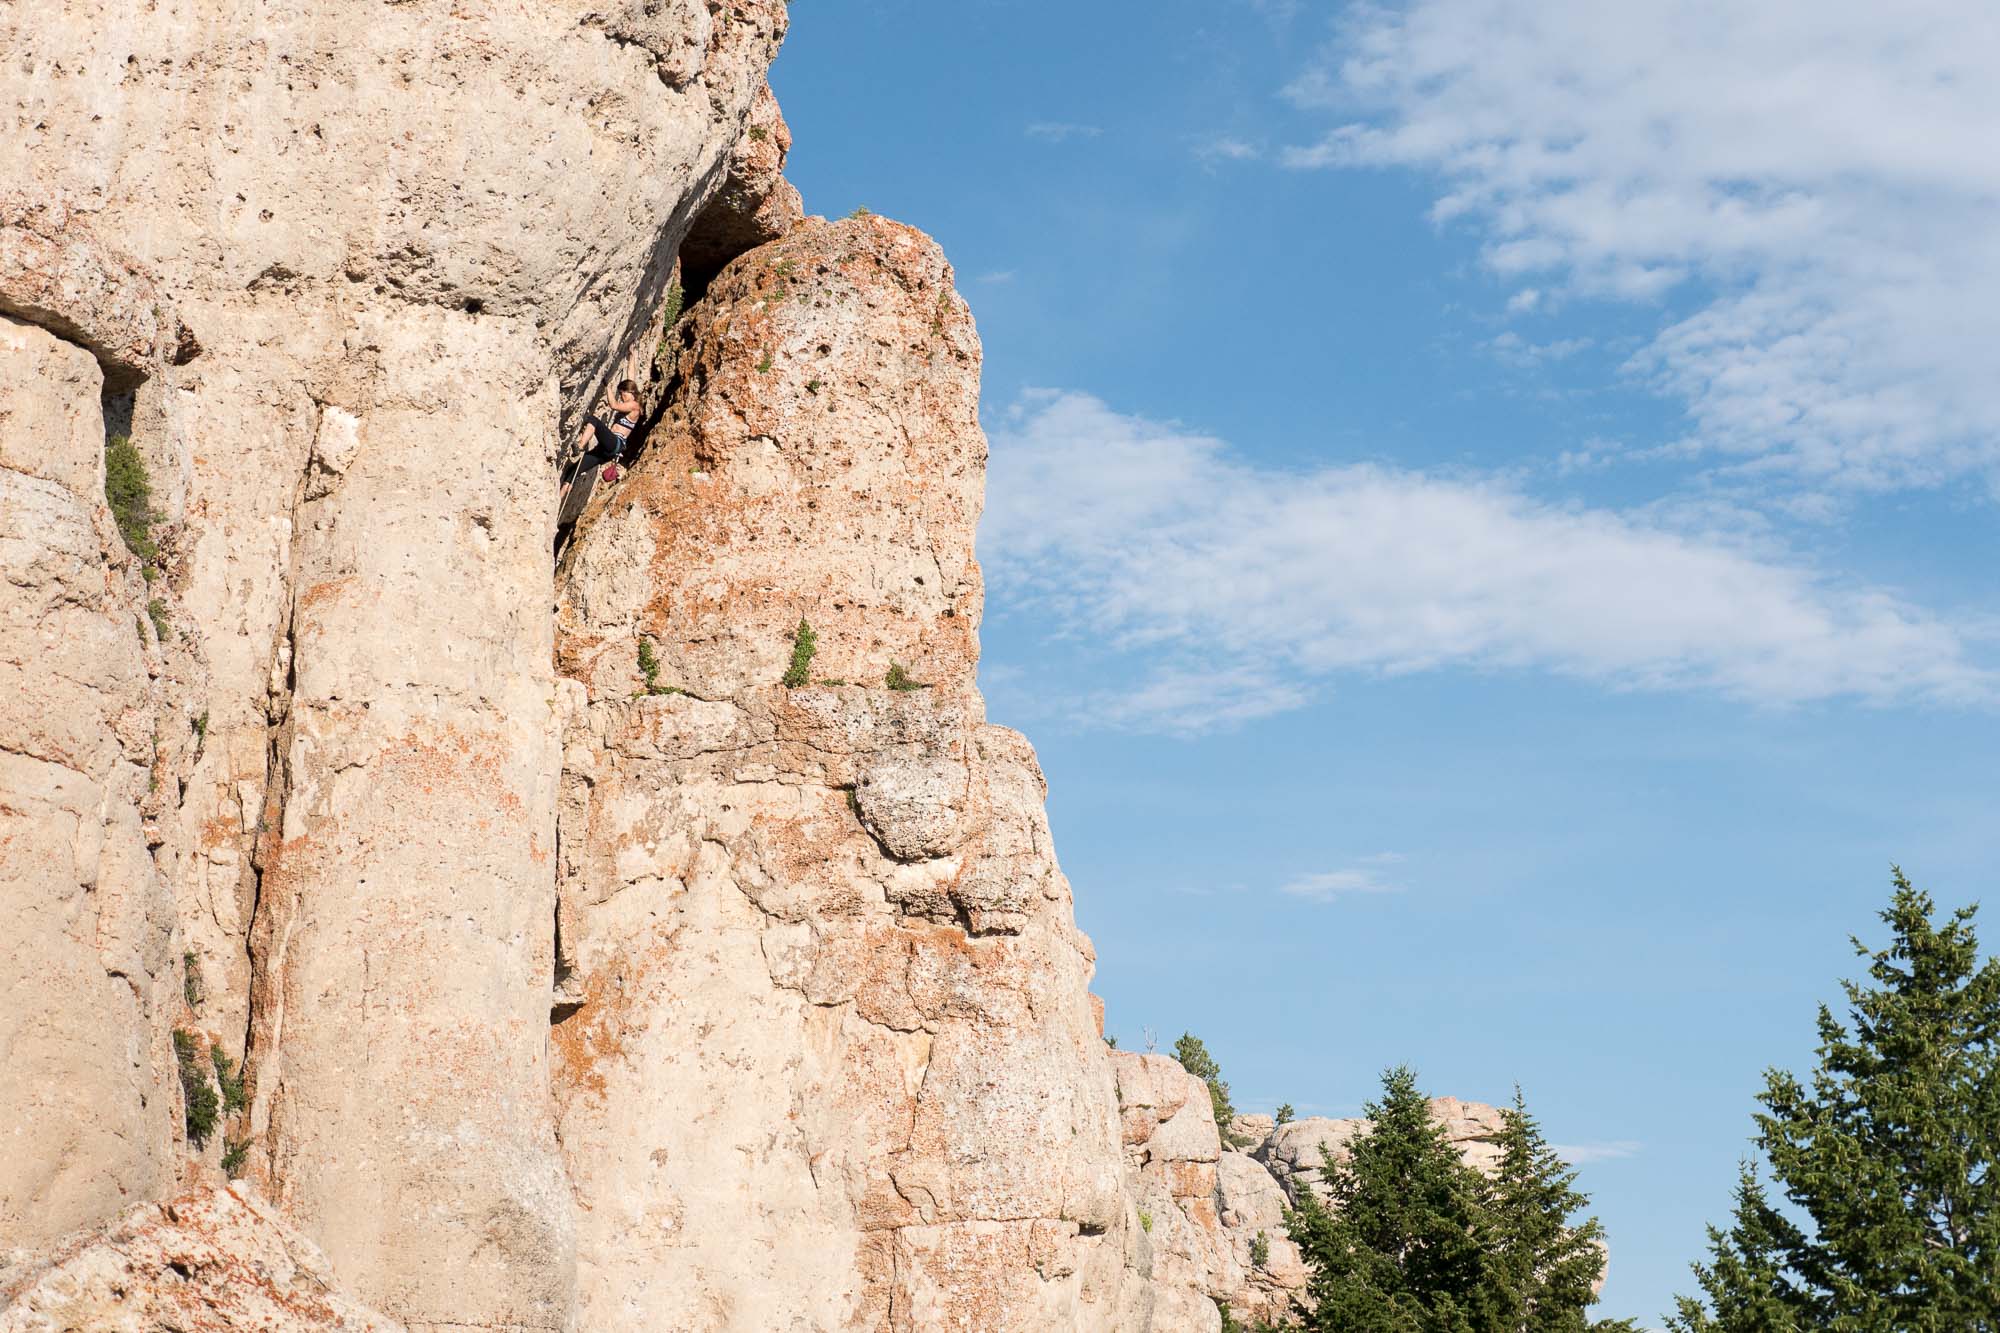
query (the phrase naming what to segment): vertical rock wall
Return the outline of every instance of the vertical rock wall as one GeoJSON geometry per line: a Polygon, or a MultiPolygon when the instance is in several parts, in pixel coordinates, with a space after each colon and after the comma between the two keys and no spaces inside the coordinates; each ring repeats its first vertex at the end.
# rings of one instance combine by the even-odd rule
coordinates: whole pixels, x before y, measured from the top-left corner
{"type": "Polygon", "coordinates": [[[548,1077],[558,723],[549,620],[554,446],[654,317],[684,232],[723,182],[785,24],[782,0],[669,0],[599,5],[460,0],[272,6],[229,0],[55,0],[0,12],[0,183],[0,309],[14,314],[3,408],[21,423],[60,419],[70,431],[46,475],[36,424],[7,440],[5,656],[32,684],[4,721],[7,902],[30,926],[6,961],[10,993],[51,975],[31,1019],[0,1031],[0,1058],[36,1077],[0,1094],[35,1132],[32,1147],[0,1153],[0,1220],[33,1213],[0,1242],[27,1245],[168,1189],[186,1168],[167,1027],[183,1022],[250,1068],[252,1108],[207,1145],[248,1142],[247,1167],[363,1297],[412,1327],[562,1328],[572,1323],[572,1203],[557,1152],[548,1077]],[[93,358],[153,473],[166,548],[154,588],[174,626],[163,646],[130,616],[148,600],[102,523],[103,428],[93,358]],[[150,336],[161,312],[135,307],[121,335],[100,286],[42,279],[83,267],[87,231],[126,268],[147,270],[185,322],[150,336]],[[176,653],[213,665],[198,711],[156,749],[145,714],[176,653]],[[193,954],[202,1002],[182,1007],[181,953],[193,954]],[[78,660],[60,672],[45,639],[59,627],[78,660]],[[143,366],[120,342],[146,334],[143,366]]]}
{"type": "Polygon", "coordinates": [[[288,697],[278,744],[282,801],[273,799],[252,950],[259,971],[252,1034],[265,1165],[278,1203],[308,1223],[342,1273],[377,1275],[369,1294],[412,1325],[465,1323],[469,1305],[498,1327],[562,1328],[570,1305],[570,1210],[547,1109],[546,1033],[552,959],[555,733],[545,575],[552,536],[545,445],[555,432],[555,389],[534,371],[534,333],[526,321],[436,313],[360,322],[353,334],[378,350],[381,369],[323,386],[293,541],[288,697]],[[459,419],[452,442],[472,465],[445,468],[424,441],[442,413],[459,419]]]}
{"type": "Polygon", "coordinates": [[[174,1182],[177,1123],[166,1028],[178,997],[171,893],[149,855],[145,805],[156,784],[156,747],[164,712],[152,681],[159,654],[136,568],[124,552],[104,499],[103,373],[90,351],[33,325],[0,315],[0,714],[0,1025],[0,1249],[39,1244],[77,1227],[94,1225],[174,1182]]]}
{"type": "Polygon", "coordinates": [[[1124,1271],[1128,1223],[1111,1083],[1086,988],[1091,959],[1051,850],[1033,753],[1017,734],[987,724],[972,679],[982,590],[971,552],[986,450],[977,422],[978,343],[945,261],[921,233],[874,218],[806,225],[729,265],[673,335],[673,401],[630,478],[595,504],[560,575],[559,662],[574,682],[561,823],[563,1015],[557,1028],[560,1135],[579,1198],[580,1309],[598,1327],[987,1329],[1136,1328],[1124,1271]],[[818,647],[796,688],[782,686],[804,620],[818,647]],[[642,639],[657,664],[650,694],[637,657],[642,639]],[[892,666],[918,687],[889,688],[892,666]]]}

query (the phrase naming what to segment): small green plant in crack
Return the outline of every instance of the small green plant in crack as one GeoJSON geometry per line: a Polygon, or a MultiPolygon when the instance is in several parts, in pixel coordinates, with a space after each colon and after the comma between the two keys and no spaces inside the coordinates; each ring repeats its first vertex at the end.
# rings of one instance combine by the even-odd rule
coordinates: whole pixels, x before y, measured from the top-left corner
{"type": "Polygon", "coordinates": [[[1277,1106],[1274,1118],[1275,1124],[1282,1125],[1290,1123],[1295,1118],[1295,1111],[1291,1103],[1284,1103],[1277,1106]]]}
{"type": "Polygon", "coordinates": [[[771,351],[767,348],[763,352],[761,358],[755,367],[759,373],[767,373],[773,368],[773,359],[771,351]]]}
{"type": "MultiPolygon", "coordinates": [[[[792,278],[796,265],[794,260],[784,259],[774,263],[767,272],[772,280],[770,286],[762,293],[761,301],[766,309],[785,300],[792,292],[792,278]]],[[[804,300],[805,292],[799,293],[804,300]]]]}
{"type": "Polygon", "coordinates": [[[656,351],[655,362],[663,364],[670,359],[669,338],[684,308],[685,294],[683,286],[676,280],[667,288],[662,314],[662,335],[656,351]]]}
{"type": "Polygon", "coordinates": [[[156,637],[164,644],[171,631],[171,624],[166,606],[163,600],[155,598],[149,601],[146,608],[148,617],[154,629],[156,637]]]}
{"type": "Polygon", "coordinates": [[[768,138],[768,129],[763,126],[751,126],[748,130],[748,136],[752,141],[762,142],[768,138]]]}
{"type": "Polygon", "coordinates": [[[197,956],[193,951],[186,951],[184,955],[184,998],[190,1009],[199,1008],[205,997],[205,993],[197,956]]]}
{"type": "Polygon", "coordinates": [[[245,1083],[242,1071],[219,1045],[212,1045],[210,1054],[224,1114],[232,1115],[240,1113],[247,1105],[245,1083]]]}
{"type": "Polygon", "coordinates": [[[816,650],[816,635],[809,623],[803,617],[794,633],[791,660],[781,682],[788,690],[805,686],[810,681],[810,665],[816,650]]]}
{"type": "Polygon", "coordinates": [[[942,336],[945,330],[945,324],[946,318],[951,311],[951,299],[948,293],[940,295],[931,325],[931,330],[934,336],[942,336]]]}
{"type": "Polygon", "coordinates": [[[678,695],[686,693],[681,687],[662,684],[658,678],[661,667],[651,643],[648,639],[641,637],[637,641],[637,662],[645,683],[645,693],[650,696],[678,695]]]}
{"type": "Polygon", "coordinates": [[[121,536],[129,550],[149,565],[157,558],[158,550],[150,530],[158,515],[152,510],[150,484],[143,458],[128,436],[118,435],[107,439],[105,455],[105,494],[121,536]]]}
{"type": "Polygon", "coordinates": [[[874,216],[873,212],[866,205],[859,205],[847,216],[851,219],[864,219],[874,216]]]}
{"type": "Polygon", "coordinates": [[[915,691],[930,688],[928,683],[918,681],[909,676],[905,668],[899,663],[892,662],[885,677],[885,687],[892,691],[903,692],[915,691]]]}
{"type": "Polygon", "coordinates": [[[184,1102],[184,1125],[186,1137],[198,1147],[203,1146],[216,1129],[220,1105],[220,1099],[200,1061],[198,1043],[194,1034],[184,1029],[175,1029],[172,1036],[184,1102]]]}
{"type": "Polygon", "coordinates": [[[1151,1212],[1141,1207],[1138,1211],[1139,1220],[1144,1232],[1151,1233],[1153,1220],[1151,1212]]]}
{"type": "Polygon", "coordinates": [[[1253,1266],[1257,1269],[1265,1269],[1268,1265],[1270,1250],[1270,1242],[1266,1232],[1260,1229],[1250,1243],[1249,1253],[1253,1266]]]}
{"type": "Polygon", "coordinates": [[[192,720],[192,727],[198,740],[205,740],[210,714],[205,710],[202,714],[192,720]]]}
{"type": "Polygon", "coordinates": [[[236,1179],[241,1175],[249,1153],[250,1139],[246,1137],[238,1140],[225,1140],[225,1149],[221,1159],[221,1168],[230,1179],[236,1179]]]}
{"type": "Polygon", "coordinates": [[[808,381],[805,387],[809,393],[817,394],[823,386],[823,382],[816,378],[808,381]]]}

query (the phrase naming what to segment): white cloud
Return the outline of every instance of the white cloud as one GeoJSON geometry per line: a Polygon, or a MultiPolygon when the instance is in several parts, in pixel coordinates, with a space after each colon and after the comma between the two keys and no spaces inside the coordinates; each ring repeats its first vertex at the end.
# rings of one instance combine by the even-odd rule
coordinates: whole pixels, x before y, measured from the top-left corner
{"type": "Polygon", "coordinates": [[[1195,156],[1205,162],[1226,161],[1250,161],[1260,158],[1263,152],[1258,146],[1243,139],[1222,135],[1218,135],[1198,140],[1194,147],[1195,156]]]}
{"type": "Polygon", "coordinates": [[[1642,1144],[1629,1140],[1619,1140],[1576,1144],[1550,1144],[1553,1151],[1572,1166],[1579,1166],[1591,1163],[1632,1157],[1640,1151],[1642,1144]]]}
{"type": "Polygon", "coordinates": [[[1379,894],[1401,892],[1400,886],[1385,882],[1372,869],[1358,867],[1334,871],[1303,875],[1281,886],[1280,893],[1317,901],[1331,901],[1339,897],[1352,894],[1379,894]]]}
{"type": "Polygon", "coordinates": [[[978,275],[975,281],[987,285],[1002,285],[1012,283],[1018,274],[1015,269],[987,271],[978,275]]]}
{"type": "Polygon", "coordinates": [[[1076,718],[1123,728],[1160,731],[1178,735],[1194,735],[1227,728],[1295,709],[1307,702],[1308,692],[1301,684],[1277,673],[1239,665],[1210,664],[1199,668],[1164,668],[1128,689],[1087,699],[1076,718]]]}
{"type": "Polygon", "coordinates": [[[1502,333],[1490,340],[1487,345],[1496,358],[1509,365],[1525,369],[1539,367],[1553,361],[1565,360],[1593,346],[1593,340],[1585,337],[1558,339],[1543,343],[1533,342],[1510,330],[1502,333]]]}
{"type": "Polygon", "coordinates": [[[1320,140],[1282,155],[1292,167],[1403,166],[1435,173],[1442,187],[1433,217],[1478,228],[1491,269],[1510,280],[1533,278],[1508,304],[1526,311],[1552,287],[1648,301],[1670,292],[1695,303],[1694,313],[1667,322],[1627,369],[1688,405],[1690,449],[1740,465],[1730,470],[1750,481],[1858,490],[1939,484],[2000,474],[2000,380],[1991,363],[2000,338],[2000,154],[1992,150],[2000,109],[2000,10],[1982,0],[1762,0],[1748,4],[1604,3],[1600,0],[1411,0],[1357,8],[1330,51],[1287,90],[1294,103],[1331,112],[1336,123],[1320,140]]]}
{"type": "Polygon", "coordinates": [[[1906,604],[1890,591],[1831,576],[1699,505],[1641,514],[1547,503],[1495,481],[1355,464],[1294,471],[1256,467],[1210,436],[1116,412],[1087,394],[1034,391],[994,429],[981,551],[996,590],[1116,649],[1144,649],[1153,674],[1081,707],[1088,716],[1116,725],[1190,733],[1295,708],[1318,682],[1341,673],[1400,673],[1446,667],[1541,670],[1621,688],[1698,690],[1778,706],[1844,696],[1875,702],[1991,703],[1996,676],[1971,657],[1972,631],[1906,604]]]}
{"type": "Polygon", "coordinates": [[[1024,132],[1031,137],[1059,143],[1075,138],[1094,138],[1104,134],[1101,126],[1067,122],[1039,121],[1028,124],[1024,132]]]}

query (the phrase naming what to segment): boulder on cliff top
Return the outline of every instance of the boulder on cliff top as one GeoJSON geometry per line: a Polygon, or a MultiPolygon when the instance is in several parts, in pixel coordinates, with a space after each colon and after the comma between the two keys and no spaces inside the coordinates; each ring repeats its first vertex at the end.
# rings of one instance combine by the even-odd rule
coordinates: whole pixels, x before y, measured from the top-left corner
{"type": "MultiPolygon", "coordinates": [[[[1360,1118],[1305,1117],[1275,1128],[1257,1155],[1295,1203],[1304,1184],[1318,1182],[1323,1170],[1322,1148],[1331,1150],[1336,1159],[1344,1157],[1348,1144],[1368,1130],[1369,1120],[1360,1118]]],[[[1448,1139],[1459,1151],[1463,1160],[1475,1169],[1488,1173],[1498,1164],[1499,1152],[1492,1139],[1502,1128],[1501,1112],[1494,1107],[1449,1096],[1430,1099],[1431,1119],[1444,1127],[1448,1139]]]]}

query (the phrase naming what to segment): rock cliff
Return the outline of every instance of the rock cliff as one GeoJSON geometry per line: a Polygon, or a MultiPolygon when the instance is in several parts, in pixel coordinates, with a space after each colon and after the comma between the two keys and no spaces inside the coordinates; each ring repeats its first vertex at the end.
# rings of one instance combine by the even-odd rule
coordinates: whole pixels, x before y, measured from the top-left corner
{"type": "Polygon", "coordinates": [[[810,222],[730,263],[666,340],[665,411],[628,479],[593,505],[558,574],[558,661],[570,685],[557,885],[564,989],[554,1035],[560,1137],[580,1205],[580,1302],[587,1326],[788,1328],[1078,1328],[1116,1325],[1125,1219],[1111,1081],[1086,990],[1090,961],[1049,843],[1039,770],[1019,735],[987,724],[972,679],[982,592],[972,550],[986,448],[976,420],[978,343],[941,253],[920,232],[870,218],[810,222]]]}
{"type": "Polygon", "coordinates": [[[0,1125],[0,1330],[1218,1329],[1218,1299],[1247,1315],[1279,1312],[1303,1279],[1278,1217],[1341,1122],[1298,1122],[1225,1152],[1203,1086],[1166,1058],[1109,1053],[1029,744],[985,717],[974,682],[982,592],[972,544],[984,487],[977,334],[943,255],[922,233],[880,218],[808,219],[782,172],[791,137],[764,78],[787,23],[783,0],[416,0],[274,8],[222,0],[53,0],[0,15],[0,641],[0,1125]],[[557,546],[558,471],[582,417],[622,377],[640,381],[647,414],[629,474],[593,495],[557,546]]]}

